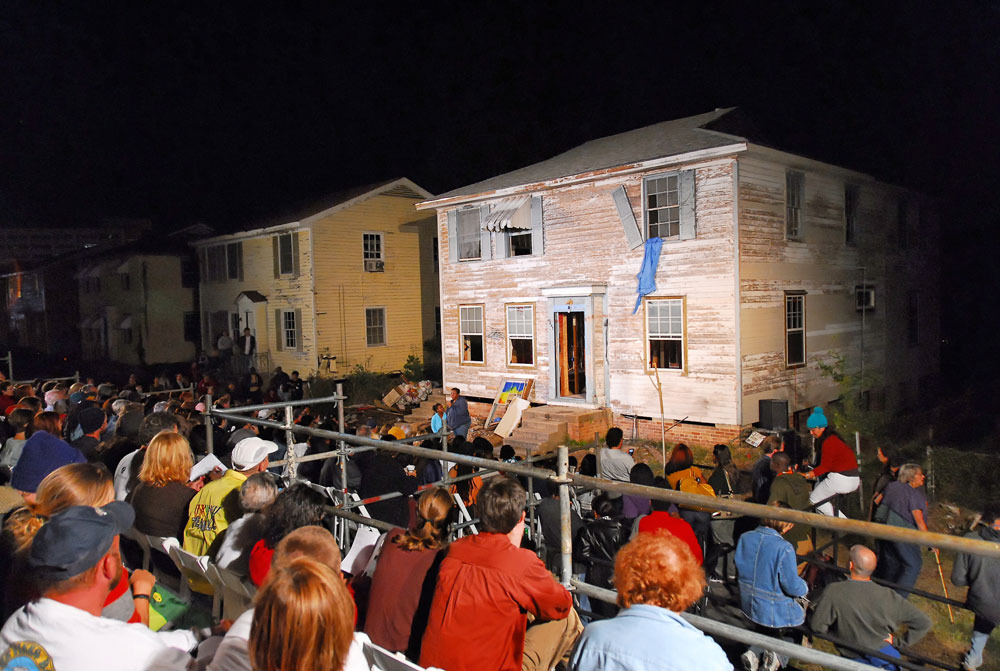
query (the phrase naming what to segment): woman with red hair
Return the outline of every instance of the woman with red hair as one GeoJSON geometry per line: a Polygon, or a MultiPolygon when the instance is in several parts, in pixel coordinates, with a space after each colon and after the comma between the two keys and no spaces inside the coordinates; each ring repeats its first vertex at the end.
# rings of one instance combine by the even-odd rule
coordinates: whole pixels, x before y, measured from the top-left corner
{"type": "Polygon", "coordinates": [[[678,615],[700,598],[705,587],[704,572],[685,543],[664,530],[651,533],[641,533],[619,551],[615,564],[615,585],[618,592],[617,603],[623,610],[613,619],[594,622],[586,627],[573,652],[569,667],[574,671],[624,671],[632,669],[653,668],[663,671],[698,669],[702,671],[731,671],[733,667],[718,644],[678,615]]]}

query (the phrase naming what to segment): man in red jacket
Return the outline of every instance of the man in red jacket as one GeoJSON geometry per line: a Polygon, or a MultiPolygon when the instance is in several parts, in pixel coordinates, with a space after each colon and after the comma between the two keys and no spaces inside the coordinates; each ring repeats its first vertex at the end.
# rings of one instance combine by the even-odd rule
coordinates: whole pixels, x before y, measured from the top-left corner
{"type": "Polygon", "coordinates": [[[583,628],[573,607],[570,593],[555,580],[538,557],[520,546],[525,524],[526,492],[517,481],[498,475],[479,491],[477,507],[481,520],[481,533],[463,538],[452,543],[441,566],[421,649],[419,664],[457,671],[551,669],[570,651],[583,628]],[[529,616],[533,618],[532,627],[527,627],[529,616]]]}

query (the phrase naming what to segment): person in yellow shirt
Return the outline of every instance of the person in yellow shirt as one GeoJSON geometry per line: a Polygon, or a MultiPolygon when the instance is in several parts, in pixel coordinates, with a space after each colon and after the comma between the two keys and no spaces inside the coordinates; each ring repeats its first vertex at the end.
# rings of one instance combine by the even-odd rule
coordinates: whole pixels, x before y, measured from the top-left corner
{"type": "Polygon", "coordinates": [[[253,436],[241,440],[235,447],[231,455],[232,467],[221,478],[205,485],[189,503],[189,519],[184,529],[183,548],[187,551],[200,556],[212,554],[215,549],[216,542],[231,522],[243,515],[239,500],[239,490],[249,476],[266,470],[269,464],[268,455],[278,450],[276,443],[253,436]]]}

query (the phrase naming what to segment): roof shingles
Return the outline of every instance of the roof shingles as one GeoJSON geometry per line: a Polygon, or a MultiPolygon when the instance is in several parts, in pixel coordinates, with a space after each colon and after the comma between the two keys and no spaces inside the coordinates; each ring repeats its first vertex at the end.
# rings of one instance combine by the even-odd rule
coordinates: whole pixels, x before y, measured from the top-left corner
{"type": "Polygon", "coordinates": [[[717,148],[745,141],[745,138],[704,128],[732,112],[736,108],[726,108],[690,117],[672,120],[590,141],[544,161],[438,195],[434,200],[481,194],[640,162],[701,150],[717,148]]]}

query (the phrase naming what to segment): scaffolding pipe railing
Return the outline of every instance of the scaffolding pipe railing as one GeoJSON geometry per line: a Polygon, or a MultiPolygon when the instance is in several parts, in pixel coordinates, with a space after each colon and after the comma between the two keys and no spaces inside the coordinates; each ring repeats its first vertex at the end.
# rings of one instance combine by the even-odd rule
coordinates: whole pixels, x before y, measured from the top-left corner
{"type": "MultiPolygon", "coordinates": [[[[887,541],[912,543],[983,556],[1000,557],[1000,544],[957,536],[836,517],[725,498],[712,497],[656,487],[613,481],[571,473],[561,476],[557,472],[519,463],[508,463],[404,444],[394,441],[385,441],[332,431],[294,425],[290,428],[285,424],[252,417],[240,418],[247,423],[337,440],[346,443],[439,460],[445,453],[447,461],[534,478],[545,479],[557,484],[563,479],[572,485],[665,501],[681,506],[720,510],[763,519],[772,519],[817,527],[841,533],[851,533],[887,541]]],[[[341,456],[338,450],[310,456],[317,458],[341,456]]],[[[231,412],[221,413],[216,409],[206,408],[206,415],[223,414],[232,419],[231,412]]]]}
{"type": "Polygon", "coordinates": [[[43,380],[46,382],[66,382],[73,381],[74,383],[80,381],[80,374],[78,370],[73,374],[75,375],[59,377],[41,377],[32,379],[20,380],[13,380],[11,375],[8,379],[13,385],[30,384],[34,384],[36,380],[43,380]]]}
{"type": "Polygon", "coordinates": [[[186,387],[170,389],[155,390],[147,392],[141,393],[139,397],[146,398],[157,395],[168,394],[166,395],[175,394],[181,394],[189,392],[194,393],[196,388],[194,384],[192,384],[186,387]]]}

